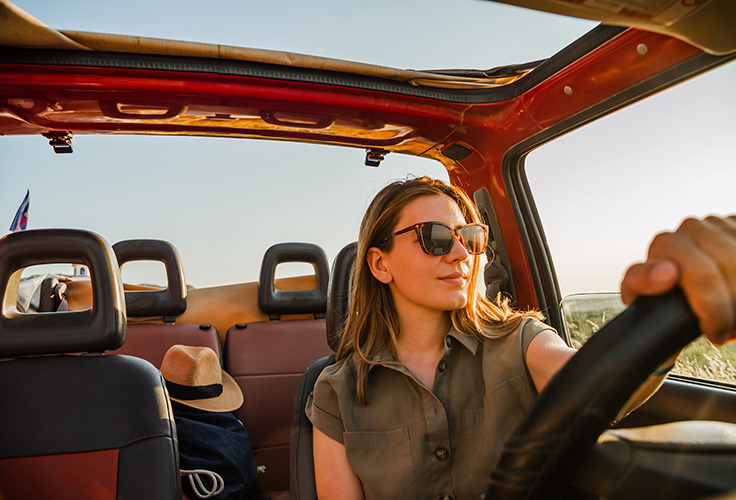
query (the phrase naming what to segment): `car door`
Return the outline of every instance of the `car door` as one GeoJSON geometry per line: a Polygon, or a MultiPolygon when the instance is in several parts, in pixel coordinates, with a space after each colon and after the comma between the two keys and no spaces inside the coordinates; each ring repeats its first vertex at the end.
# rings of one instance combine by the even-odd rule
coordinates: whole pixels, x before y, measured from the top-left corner
{"type": "MultiPolygon", "coordinates": [[[[537,286],[547,305],[547,315],[570,344],[578,347],[624,307],[616,290],[627,264],[644,258],[648,242],[657,231],[674,230],[685,217],[732,213],[734,208],[730,187],[736,185],[736,170],[733,165],[736,126],[730,116],[736,102],[731,89],[736,82],[736,65],[732,62],[540,146],[524,157],[520,154],[509,166],[528,205],[519,204],[518,215],[537,237],[529,238],[540,274],[537,286]]],[[[736,422],[736,345],[730,343],[718,349],[701,338],[686,348],[660,391],[619,425],[634,426],[693,419],[736,422]]]]}

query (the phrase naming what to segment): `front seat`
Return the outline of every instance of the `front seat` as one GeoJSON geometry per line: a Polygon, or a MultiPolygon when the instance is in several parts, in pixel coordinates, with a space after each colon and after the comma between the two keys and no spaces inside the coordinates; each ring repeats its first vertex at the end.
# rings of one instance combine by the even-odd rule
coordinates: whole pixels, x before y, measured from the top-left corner
{"type": "MultiPolygon", "coordinates": [[[[324,368],[335,362],[335,355],[319,358],[305,370],[296,395],[290,435],[290,500],[317,500],[315,483],[312,444],[312,425],[305,413],[305,405],[317,379],[324,368]]],[[[350,285],[352,277],[357,249],[356,242],[347,245],[340,251],[333,262],[328,289],[326,317],[326,329],[327,341],[331,349],[336,352],[339,345],[342,326],[347,316],[349,305],[350,285]]]]}
{"type": "Polygon", "coordinates": [[[141,359],[122,355],[105,355],[104,351],[119,347],[125,339],[126,321],[123,292],[117,262],[109,244],[96,234],[78,230],[48,230],[19,231],[0,239],[0,296],[5,297],[0,316],[0,386],[0,496],[5,500],[35,499],[76,500],[146,500],[181,500],[178,457],[174,421],[163,378],[151,364],[141,359]],[[90,271],[94,307],[82,311],[23,314],[15,308],[21,269],[39,264],[68,262],[86,265],[90,271]]]}

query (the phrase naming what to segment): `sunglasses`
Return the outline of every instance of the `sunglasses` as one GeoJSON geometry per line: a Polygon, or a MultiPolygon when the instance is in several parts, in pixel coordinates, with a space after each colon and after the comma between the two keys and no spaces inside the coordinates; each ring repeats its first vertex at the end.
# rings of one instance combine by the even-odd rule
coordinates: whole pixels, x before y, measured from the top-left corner
{"type": "Polygon", "coordinates": [[[427,254],[437,256],[449,253],[456,239],[458,239],[469,254],[478,255],[484,253],[488,238],[488,227],[480,223],[471,223],[456,229],[439,222],[421,222],[395,232],[379,243],[383,243],[396,236],[415,230],[422,250],[427,254]]]}

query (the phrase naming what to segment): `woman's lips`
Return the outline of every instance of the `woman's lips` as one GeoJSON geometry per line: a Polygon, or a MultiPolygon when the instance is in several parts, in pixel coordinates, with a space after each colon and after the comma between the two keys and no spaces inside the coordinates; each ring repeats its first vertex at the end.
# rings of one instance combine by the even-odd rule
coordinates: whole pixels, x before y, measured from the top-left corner
{"type": "Polygon", "coordinates": [[[440,277],[443,282],[450,284],[463,285],[467,277],[466,277],[465,273],[460,272],[456,272],[440,277]]]}

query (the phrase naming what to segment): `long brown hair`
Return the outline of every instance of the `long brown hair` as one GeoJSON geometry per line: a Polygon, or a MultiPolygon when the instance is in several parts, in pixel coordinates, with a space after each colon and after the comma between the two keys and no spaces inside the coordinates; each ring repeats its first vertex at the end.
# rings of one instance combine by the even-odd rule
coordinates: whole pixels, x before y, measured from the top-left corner
{"type": "MultiPolygon", "coordinates": [[[[356,368],[357,376],[357,393],[359,402],[366,403],[366,388],[368,372],[374,363],[371,359],[384,349],[389,349],[395,357],[399,325],[398,316],[389,287],[376,279],[372,274],[366,260],[369,248],[375,247],[389,252],[393,245],[393,239],[384,240],[395,231],[404,207],[417,198],[430,195],[446,195],[456,202],[467,223],[480,222],[480,216],[465,192],[456,187],[428,177],[422,177],[393,182],[384,187],[372,200],[361,222],[348,314],[337,353],[337,359],[349,358],[356,368]]],[[[489,300],[477,289],[480,259],[474,258],[470,275],[468,300],[465,306],[451,312],[451,321],[455,329],[462,333],[482,340],[501,337],[512,331],[525,316],[543,317],[538,311],[520,312],[510,306],[509,299],[500,295],[495,302],[489,300]]]]}

